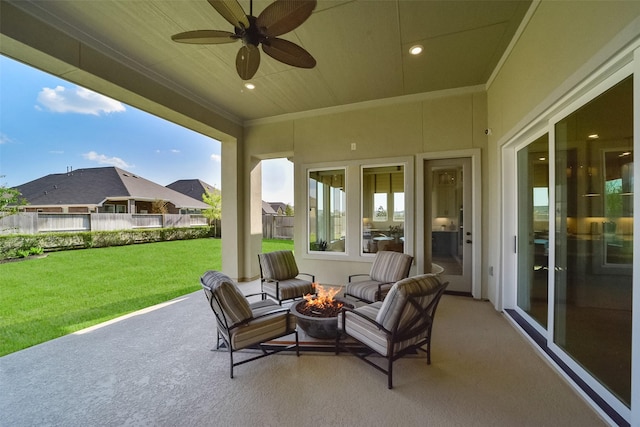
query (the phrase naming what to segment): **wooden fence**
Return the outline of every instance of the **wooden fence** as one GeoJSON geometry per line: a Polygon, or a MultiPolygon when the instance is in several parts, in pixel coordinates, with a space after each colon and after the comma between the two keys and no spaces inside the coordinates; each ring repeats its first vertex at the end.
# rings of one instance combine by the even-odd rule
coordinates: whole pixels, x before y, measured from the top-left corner
{"type": "Polygon", "coordinates": [[[293,239],[294,235],[294,216],[271,215],[265,214],[262,217],[262,222],[263,238],[286,239],[293,239]]]}
{"type": "MultiPolygon", "coordinates": [[[[0,218],[0,234],[34,234],[50,232],[106,231],[136,229],[204,226],[208,225],[207,219],[203,215],[183,214],[137,214],[115,213],[50,213],[20,213],[0,218]]],[[[216,228],[219,234],[220,223],[216,228]]]]}

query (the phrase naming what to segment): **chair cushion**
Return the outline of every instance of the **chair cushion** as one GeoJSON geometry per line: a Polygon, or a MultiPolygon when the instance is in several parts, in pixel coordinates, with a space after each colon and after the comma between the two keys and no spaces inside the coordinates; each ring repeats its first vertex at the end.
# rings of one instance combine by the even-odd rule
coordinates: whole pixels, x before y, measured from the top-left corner
{"type": "MultiPolygon", "coordinates": [[[[375,320],[390,331],[398,322],[398,328],[403,328],[403,319],[405,321],[415,314],[416,309],[409,305],[403,312],[403,308],[409,296],[433,290],[439,286],[440,282],[436,275],[432,274],[424,274],[399,281],[395,283],[383,301],[375,320]]],[[[436,292],[424,297],[428,301],[424,301],[423,306],[428,305],[429,301],[436,296],[436,292]]]]}
{"type": "Polygon", "coordinates": [[[217,304],[214,299],[214,307],[222,312],[230,325],[238,323],[252,318],[252,312],[249,302],[239,289],[235,282],[225,274],[217,271],[209,270],[201,278],[201,283],[211,289],[212,293],[217,297],[217,304]]]}
{"type": "Polygon", "coordinates": [[[262,275],[266,279],[281,280],[294,279],[299,273],[299,271],[292,251],[276,251],[268,253],[258,254],[262,275]]]}
{"type": "Polygon", "coordinates": [[[413,258],[411,255],[397,252],[387,251],[376,252],[376,256],[370,272],[371,279],[379,282],[388,283],[394,283],[406,277],[407,277],[413,258]]]}
{"type": "MultiPolygon", "coordinates": [[[[342,315],[338,315],[338,329],[343,330],[349,335],[363,343],[381,355],[387,355],[387,335],[381,330],[373,324],[363,319],[359,316],[347,311],[345,314],[346,320],[346,330],[342,321],[342,315]]],[[[378,301],[355,309],[358,312],[375,321],[375,319],[383,302],[378,301]]]]}
{"type": "Polygon", "coordinates": [[[347,293],[357,298],[367,301],[381,301],[394,283],[384,284],[381,287],[382,293],[381,297],[377,295],[380,282],[373,280],[364,280],[362,281],[356,281],[352,282],[347,285],[347,293]]]}
{"type": "Polygon", "coordinates": [[[295,279],[282,280],[278,282],[279,295],[276,295],[276,282],[266,281],[263,284],[263,291],[279,300],[291,299],[301,297],[305,295],[314,293],[312,282],[303,279],[293,278],[295,279]]]}
{"type": "Polygon", "coordinates": [[[254,319],[243,325],[232,330],[230,338],[228,337],[233,349],[237,350],[281,336],[285,334],[293,332],[295,328],[295,318],[287,311],[282,311],[282,307],[271,299],[256,302],[251,304],[252,311],[254,319]],[[275,310],[276,312],[271,315],[268,314],[275,310]],[[264,315],[266,317],[259,317],[264,315]]]}

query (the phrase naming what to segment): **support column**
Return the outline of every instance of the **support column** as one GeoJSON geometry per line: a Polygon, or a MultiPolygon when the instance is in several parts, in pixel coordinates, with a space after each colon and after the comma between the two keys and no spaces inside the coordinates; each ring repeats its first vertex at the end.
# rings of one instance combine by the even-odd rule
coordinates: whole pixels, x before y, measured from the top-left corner
{"type": "Polygon", "coordinates": [[[244,234],[243,219],[245,215],[243,191],[244,182],[243,175],[243,165],[241,151],[237,140],[221,142],[221,152],[223,161],[221,165],[222,211],[222,225],[221,229],[222,245],[222,271],[230,277],[239,280],[246,279],[244,252],[244,234]]]}

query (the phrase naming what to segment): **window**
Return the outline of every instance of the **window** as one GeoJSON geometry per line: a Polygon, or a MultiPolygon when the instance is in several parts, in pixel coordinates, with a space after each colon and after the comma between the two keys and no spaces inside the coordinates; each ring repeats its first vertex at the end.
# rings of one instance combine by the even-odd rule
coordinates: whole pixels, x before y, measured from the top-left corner
{"type": "Polygon", "coordinates": [[[362,167],[362,253],[375,253],[382,250],[404,252],[405,192],[405,170],[404,165],[387,165],[383,166],[362,167]]]}
{"type": "Polygon", "coordinates": [[[308,225],[309,229],[309,250],[316,252],[345,252],[346,226],[346,208],[345,169],[333,169],[329,170],[311,170],[308,177],[309,193],[308,201],[309,207],[308,225]]]}

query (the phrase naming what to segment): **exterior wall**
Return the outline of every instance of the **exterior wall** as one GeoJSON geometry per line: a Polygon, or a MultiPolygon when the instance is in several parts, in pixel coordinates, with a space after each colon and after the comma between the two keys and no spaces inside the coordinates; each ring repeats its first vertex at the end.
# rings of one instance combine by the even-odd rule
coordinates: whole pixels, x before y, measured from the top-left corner
{"type": "MultiPolygon", "coordinates": [[[[488,165],[487,184],[494,189],[501,188],[501,165],[500,148],[546,110],[560,101],[567,92],[586,78],[614,53],[640,33],[640,2],[629,1],[615,2],[615,8],[611,2],[565,2],[543,1],[535,9],[525,29],[487,91],[488,115],[488,126],[493,131],[488,140],[488,165]]],[[[497,273],[489,277],[488,296],[498,309],[502,308],[500,281],[500,245],[495,245],[486,251],[487,263],[497,273]]],[[[489,223],[488,235],[501,236],[501,198],[498,190],[487,194],[485,201],[489,207],[487,214],[492,219],[489,223]]]]}
{"type": "MultiPolygon", "coordinates": [[[[348,243],[352,249],[348,255],[311,256],[307,254],[306,217],[307,196],[306,187],[306,167],[327,164],[338,166],[365,160],[375,163],[389,159],[411,159],[412,167],[416,156],[422,153],[486,147],[486,96],[481,88],[465,88],[459,90],[428,94],[420,99],[410,98],[334,109],[316,114],[282,119],[278,121],[250,123],[246,131],[247,154],[245,158],[249,166],[258,160],[295,153],[292,159],[294,163],[295,251],[300,271],[313,273],[319,282],[345,284],[348,274],[369,272],[372,259],[359,257],[359,241],[348,243]],[[351,150],[351,143],[356,143],[356,150],[351,150]]],[[[360,228],[359,208],[360,189],[351,187],[348,194],[348,227],[360,228]]],[[[423,248],[410,248],[409,252],[416,257],[424,256],[423,248]]],[[[251,266],[253,276],[260,274],[257,262],[251,266]]],[[[260,194],[255,194],[252,200],[258,207],[261,202],[260,194]]],[[[347,181],[356,182],[357,176],[347,176],[347,181]]],[[[420,232],[422,226],[416,223],[414,233],[420,232]]]]}

